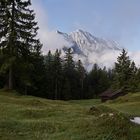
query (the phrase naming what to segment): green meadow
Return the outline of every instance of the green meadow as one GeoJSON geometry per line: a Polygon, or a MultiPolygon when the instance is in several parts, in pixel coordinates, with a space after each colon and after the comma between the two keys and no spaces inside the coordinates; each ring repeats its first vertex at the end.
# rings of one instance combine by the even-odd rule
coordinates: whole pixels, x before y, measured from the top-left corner
{"type": "Polygon", "coordinates": [[[131,93],[125,96],[112,101],[108,101],[107,103],[101,103],[99,99],[71,101],[58,101],[50,100],[29,96],[22,96],[14,91],[10,92],[2,91],[1,89],[0,94],[0,140],[140,140],[140,125],[133,123],[129,121],[130,118],[136,116],[140,116],[140,93],[131,93]]]}

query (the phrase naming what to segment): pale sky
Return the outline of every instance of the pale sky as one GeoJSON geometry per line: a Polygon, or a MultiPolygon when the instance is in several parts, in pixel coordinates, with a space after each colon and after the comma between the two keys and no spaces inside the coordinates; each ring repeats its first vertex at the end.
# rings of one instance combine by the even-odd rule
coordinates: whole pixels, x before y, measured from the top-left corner
{"type": "MultiPolygon", "coordinates": [[[[85,30],[98,37],[101,37],[114,40],[118,42],[119,42],[120,45],[124,47],[130,51],[140,51],[140,0],[32,0],[33,5],[32,7],[35,11],[40,28],[40,31],[42,31],[40,35],[41,38],[45,39],[45,33],[52,33],[52,31],[59,30],[68,33],[73,31],[77,29],[80,29],[85,30]]],[[[48,34],[46,37],[50,37],[52,35],[53,37],[53,34],[50,35],[48,34]]]]}

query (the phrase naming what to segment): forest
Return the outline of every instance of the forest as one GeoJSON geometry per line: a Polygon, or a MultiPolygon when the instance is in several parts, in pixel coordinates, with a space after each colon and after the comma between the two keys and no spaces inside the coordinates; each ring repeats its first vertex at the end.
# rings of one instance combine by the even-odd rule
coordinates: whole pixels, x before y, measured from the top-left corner
{"type": "Polygon", "coordinates": [[[49,51],[47,55],[43,55],[41,51],[42,45],[40,41],[37,37],[37,32],[39,28],[35,19],[35,14],[33,10],[30,10],[31,1],[11,0],[0,0],[0,87],[9,90],[15,90],[19,92],[24,95],[31,95],[50,99],[59,100],[83,99],[98,98],[99,94],[108,89],[121,89],[128,92],[140,91],[140,68],[136,67],[135,62],[129,58],[127,52],[123,49],[120,55],[119,55],[113,68],[107,69],[106,67],[102,68],[99,67],[98,64],[94,64],[91,71],[86,71],[80,59],[76,62],[74,61],[72,51],[71,49],[66,49],[64,58],[61,55],[61,51],[57,49],[55,53],[49,51]]]}

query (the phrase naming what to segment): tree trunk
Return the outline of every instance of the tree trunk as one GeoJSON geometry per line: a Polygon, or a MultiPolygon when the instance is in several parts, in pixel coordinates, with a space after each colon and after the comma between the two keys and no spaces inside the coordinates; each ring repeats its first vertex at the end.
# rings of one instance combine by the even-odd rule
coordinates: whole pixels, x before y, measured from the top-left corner
{"type": "Polygon", "coordinates": [[[58,86],[57,83],[58,85],[57,80],[56,78],[55,85],[55,100],[57,100],[58,90],[58,86]]]}
{"type": "Polygon", "coordinates": [[[84,95],[83,95],[84,83],[82,78],[81,83],[81,90],[82,88],[81,93],[81,99],[83,99],[84,95]]]}
{"type": "Polygon", "coordinates": [[[12,90],[13,88],[13,72],[12,65],[9,69],[9,82],[8,89],[12,90]]]}
{"type": "MultiPolygon", "coordinates": [[[[12,14],[11,29],[11,35],[9,45],[9,49],[10,53],[9,51],[11,58],[13,56],[13,52],[14,40],[14,25],[15,11],[15,2],[16,1],[12,0],[12,14]]],[[[9,68],[9,80],[8,89],[11,89],[9,90],[13,89],[13,64],[11,64],[11,66],[9,68]]]]}
{"type": "Polygon", "coordinates": [[[27,86],[25,84],[25,89],[24,94],[27,95],[27,86]]]}

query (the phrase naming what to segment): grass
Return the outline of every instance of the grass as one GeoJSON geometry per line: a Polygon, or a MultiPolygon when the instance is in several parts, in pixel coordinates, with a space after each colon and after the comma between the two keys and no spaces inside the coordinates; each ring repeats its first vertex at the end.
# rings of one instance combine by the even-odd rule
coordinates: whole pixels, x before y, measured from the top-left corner
{"type": "Polygon", "coordinates": [[[108,101],[107,105],[106,103],[107,106],[117,110],[123,113],[128,116],[140,116],[140,93],[137,93],[133,94],[135,93],[131,93],[123,97],[119,97],[119,98],[113,101],[108,101]]]}
{"type": "Polygon", "coordinates": [[[114,101],[110,101],[101,105],[100,100],[96,99],[89,100],[71,101],[54,101],[35,97],[29,96],[21,96],[15,92],[10,92],[0,91],[0,140],[61,140],[140,140],[140,126],[132,123],[129,120],[130,117],[135,116],[140,116],[140,93],[132,94],[120,98],[114,101]],[[113,116],[109,115],[113,112],[113,116]]]}

